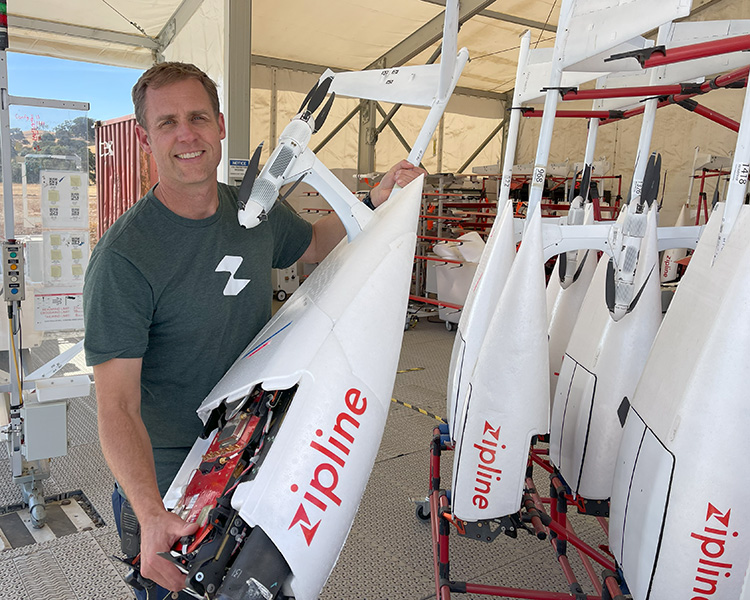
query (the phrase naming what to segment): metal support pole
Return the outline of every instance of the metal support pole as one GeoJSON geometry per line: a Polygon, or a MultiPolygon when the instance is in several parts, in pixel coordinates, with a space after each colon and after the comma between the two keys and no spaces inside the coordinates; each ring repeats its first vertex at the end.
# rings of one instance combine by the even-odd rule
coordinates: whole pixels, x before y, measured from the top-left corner
{"type": "Polygon", "coordinates": [[[589,119],[587,142],[585,152],[584,161],[585,165],[592,165],[593,163],[599,124],[599,119],[589,119]]]}
{"type": "Polygon", "coordinates": [[[359,174],[365,174],[375,172],[375,120],[374,115],[377,103],[373,101],[365,100],[361,100],[359,114],[360,119],[358,151],[358,161],[357,170],[359,174]]]}
{"type": "MultiPolygon", "coordinates": [[[[615,120],[631,116],[628,111],[590,110],[555,110],[553,118],[582,118],[591,119],[596,118],[600,119],[615,120]]],[[[545,109],[523,109],[522,116],[529,118],[534,117],[541,117],[544,121],[545,115],[545,109]]]]}
{"type": "MultiPolygon", "coordinates": [[[[553,133],[555,115],[559,97],[558,89],[548,89],[546,93],[542,119],[535,160],[529,192],[527,215],[532,215],[537,205],[541,203],[546,177],[546,173],[553,133]]],[[[567,28],[557,32],[552,61],[549,88],[559,88],[562,80],[562,53],[570,34],[567,28]]],[[[563,2],[559,18],[559,23],[569,23],[572,16],[574,6],[574,2],[563,2]]]]}
{"type": "MultiPolygon", "coordinates": [[[[252,0],[225,0],[225,30],[226,39],[225,66],[227,90],[224,111],[227,121],[231,126],[227,129],[226,148],[228,159],[249,159],[251,155],[250,138],[251,54],[252,0]]],[[[225,176],[228,181],[228,160],[227,160],[225,176]]]]}
{"type": "MultiPolygon", "coordinates": [[[[640,196],[650,151],[650,147],[658,104],[658,99],[652,98],[646,101],[643,118],[630,193],[630,199],[640,196]]],[[[671,29],[671,23],[660,26],[657,38],[657,44],[663,44],[668,36],[671,29]]],[[[664,68],[652,70],[650,76],[650,84],[655,85],[663,74],[664,68]]]]}
{"type": "Polygon", "coordinates": [[[2,163],[3,183],[4,221],[4,237],[9,240],[14,238],[14,211],[12,187],[12,175],[10,129],[10,96],[8,90],[7,61],[6,53],[3,49],[0,53],[0,128],[1,132],[0,139],[0,150],[2,163]]]}
{"type": "Polygon", "coordinates": [[[269,147],[270,149],[277,139],[278,103],[277,73],[279,71],[274,67],[271,71],[270,120],[269,140],[271,144],[269,147]]]}
{"type": "Polygon", "coordinates": [[[691,99],[675,103],[691,112],[693,112],[713,122],[721,125],[735,132],[739,131],[740,124],[736,121],[716,111],[703,106],[691,99]]]}
{"type": "MultiPolygon", "coordinates": [[[[724,54],[750,50],[750,35],[742,35],[733,37],[666,49],[660,52],[655,52],[647,59],[642,62],[642,68],[649,68],[724,54]]],[[[657,46],[664,46],[664,43],[657,42],[657,46]]]]}
{"type": "Polygon", "coordinates": [[[442,116],[439,125],[437,143],[437,172],[440,173],[443,171],[443,156],[444,134],[444,116],[442,116]]]}
{"type": "Polygon", "coordinates": [[[750,174],[750,86],[747,86],[734,155],[732,168],[723,217],[716,250],[715,257],[721,252],[731,232],[745,199],[745,192],[750,174]]]}

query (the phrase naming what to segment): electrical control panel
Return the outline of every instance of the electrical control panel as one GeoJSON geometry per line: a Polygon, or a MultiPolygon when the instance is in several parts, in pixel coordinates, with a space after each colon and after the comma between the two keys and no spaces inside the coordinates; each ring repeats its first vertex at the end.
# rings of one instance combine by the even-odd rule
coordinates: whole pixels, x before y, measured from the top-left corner
{"type": "Polygon", "coordinates": [[[20,301],[25,299],[24,262],[24,245],[13,240],[3,242],[2,256],[3,272],[3,292],[5,300],[9,302],[14,301],[20,301]]]}

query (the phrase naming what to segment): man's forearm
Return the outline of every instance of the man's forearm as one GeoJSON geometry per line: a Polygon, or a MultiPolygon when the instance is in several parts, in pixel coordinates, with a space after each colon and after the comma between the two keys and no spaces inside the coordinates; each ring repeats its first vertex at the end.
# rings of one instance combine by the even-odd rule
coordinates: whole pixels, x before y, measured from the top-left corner
{"type": "Polygon", "coordinates": [[[307,263],[317,263],[322,261],[341,240],[346,234],[345,228],[338,217],[334,212],[317,220],[313,225],[313,236],[310,245],[303,255],[300,260],[307,263]]]}
{"type": "Polygon", "coordinates": [[[124,490],[139,519],[164,511],[161,500],[156,479],[153,454],[150,439],[140,415],[141,390],[140,385],[141,359],[113,359],[104,363],[94,366],[94,371],[97,399],[99,436],[102,450],[109,466],[118,483],[124,490]]]}
{"type": "Polygon", "coordinates": [[[105,458],[115,478],[124,491],[139,519],[145,519],[151,514],[163,512],[163,507],[156,479],[153,455],[149,436],[140,417],[121,410],[104,409],[100,403],[98,420],[100,441],[105,458]]]}

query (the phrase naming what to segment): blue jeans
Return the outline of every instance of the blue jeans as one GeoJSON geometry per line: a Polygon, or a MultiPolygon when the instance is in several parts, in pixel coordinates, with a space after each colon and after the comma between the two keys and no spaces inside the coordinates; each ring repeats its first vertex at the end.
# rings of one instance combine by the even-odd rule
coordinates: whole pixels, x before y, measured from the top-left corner
{"type": "MultiPolygon", "coordinates": [[[[134,593],[137,600],[163,600],[173,598],[172,592],[156,585],[148,590],[137,590],[133,588],[134,593]]],[[[125,500],[116,486],[112,494],[112,504],[118,535],[122,535],[120,522],[122,505],[125,500]]],[[[180,592],[176,597],[179,600],[195,600],[194,597],[184,592],[180,592]]]]}

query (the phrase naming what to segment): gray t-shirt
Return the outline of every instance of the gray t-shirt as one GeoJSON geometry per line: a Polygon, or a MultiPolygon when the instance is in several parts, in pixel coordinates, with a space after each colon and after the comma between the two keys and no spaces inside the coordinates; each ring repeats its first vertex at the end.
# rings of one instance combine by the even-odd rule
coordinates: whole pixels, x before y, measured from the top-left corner
{"type": "Polygon", "coordinates": [[[246,231],[237,222],[237,189],[219,183],[219,209],[207,219],[193,220],[178,216],[163,205],[151,191],[114,223],[97,244],[91,257],[84,284],[85,350],[88,365],[96,365],[114,358],[143,358],[141,413],[153,444],[160,488],[163,494],[203,426],[194,411],[271,316],[271,268],[286,268],[298,260],[311,242],[312,227],[284,204],[278,203],[261,225],[246,231]]]}

